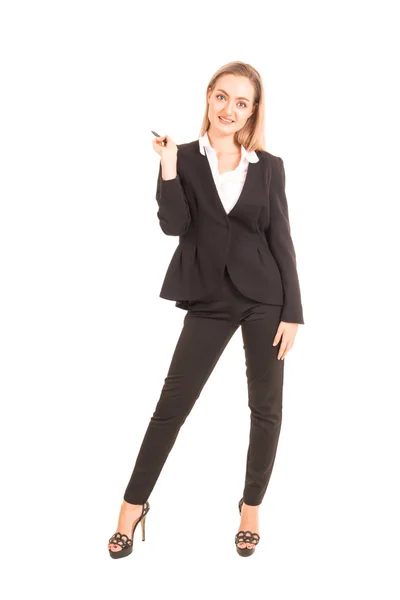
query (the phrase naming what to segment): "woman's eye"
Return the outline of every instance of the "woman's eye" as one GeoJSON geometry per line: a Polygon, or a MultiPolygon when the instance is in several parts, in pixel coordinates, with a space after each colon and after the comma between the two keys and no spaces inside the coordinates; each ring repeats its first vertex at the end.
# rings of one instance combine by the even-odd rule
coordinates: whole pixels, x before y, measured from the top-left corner
{"type": "MultiPolygon", "coordinates": [[[[218,100],[220,98],[224,98],[225,100],[225,96],[221,94],[217,95],[218,100]]],[[[248,106],[244,103],[242,102],[238,103],[243,105],[243,107],[244,107],[248,106]]]]}

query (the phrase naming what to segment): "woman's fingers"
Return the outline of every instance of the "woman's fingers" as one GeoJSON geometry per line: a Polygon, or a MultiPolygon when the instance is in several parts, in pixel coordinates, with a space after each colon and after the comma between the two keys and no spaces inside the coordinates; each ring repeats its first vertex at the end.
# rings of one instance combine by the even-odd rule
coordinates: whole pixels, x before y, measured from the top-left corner
{"type": "Polygon", "coordinates": [[[154,150],[162,157],[160,158],[172,156],[173,157],[177,154],[178,148],[176,144],[171,137],[167,134],[159,136],[153,138],[152,143],[154,150]]]}
{"type": "Polygon", "coordinates": [[[294,324],[281,322],[279,326],[273,342],[273,346],[275,346],[281,341],[277,358],[278,360],[285,358],[293,346],[295,337],[297,332],[298,325],[294,324]]]}
{"type": "Polygon", "coordinates": [[[278,355],[278,360],[280,359],[284,359],[287,355],[293,346],[293,342],[290,340],[282,340],[282,341],[278,355]]]}
{"type": "Polygon", "coordinates": [[[155,151],[161,156],[161,153],[164,148],[166,148],[166,144],[164,145],[163,143],[164,139],[167,143],[168,139],[169,139],[167,135],[162,135],[160,136],[155,136],[153,140],[152,139],[152,144],[155,151]]]}

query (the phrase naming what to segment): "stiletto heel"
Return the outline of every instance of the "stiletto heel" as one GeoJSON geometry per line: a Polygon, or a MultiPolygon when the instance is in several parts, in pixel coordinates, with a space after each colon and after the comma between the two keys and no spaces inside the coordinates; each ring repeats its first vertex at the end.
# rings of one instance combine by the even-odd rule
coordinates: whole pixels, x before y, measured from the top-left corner
{"type": "MultiPolygon", "coordinates": [[[[235,541],[237,553],[241,556],[249,556],[255,552],[255,548],[260,540],[260,535],[254,532],[247,530],[240,530],[235,536],[235,541]],[[237,545],[240,543],[245,543],[254,544],[254,547],[250,548],[246,547],[242,548],[237,545]]],[[[238,504],[239,511],[240,516],[243,503],[243,499],[242,497],[238,504]]]]}
{"type": "Polygon", "coordinates": [[[142,534],[142,541],[145,541],[145,522],[146,518],[145,516],[141,522],[142,534]]]}
{"type": "Polygon", "coordinates": [[[133,547],[133,543],[134,535],[137,525],[141,522],[142,534],[142,541],[145,541],[145,522],[146,516],[151,507],[148,501],[143,504],[141,516],[132,524],[132,528],[131,539],[125,534],[121,534],[120,532],[116,532],[109,540],[109,544],[117,544],[122,547],[120,551],[114,551],[109,548],[109,553],[111,557],[116,559],[121,558],[127,556],[132,553],[133,547]]]}

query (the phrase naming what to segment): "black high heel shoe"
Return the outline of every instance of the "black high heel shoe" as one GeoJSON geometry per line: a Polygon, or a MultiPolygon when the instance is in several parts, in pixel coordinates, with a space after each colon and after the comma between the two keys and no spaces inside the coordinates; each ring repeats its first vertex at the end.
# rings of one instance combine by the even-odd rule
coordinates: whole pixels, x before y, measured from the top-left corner
{"type": "Polygon", "coordinates": [[[116,532],[109,540],[109,544],[116,544],[121,546],[121,550],[117,551],[109,550],[110,556],[115,559],[120,558],[127,556],[132,553],[133,547],[133,543],[134,535],[137,525],[141,522],[142,534],[142,541],[145,541],[145,523],[146,515],[150,509],[150,505],[148,501],[143,504],[141,515],[132,526],[132,533],[130,538],[125,534],[121,534],[120,532],[116,532]]]}
{"type": "MultiPolygon", "coordinates": [[[[237,552],[242,556],[249,556],[255,552],[256,546],[260,540],[260,535],[254,532],[254,533],[248,530],[240,530],[235,537],[235,541],[237,552]],[[254,547],[250,548],[245,547],[243,548],[238,546],[239,543],[245,543],[254,544],[254,547]]],[[[241,510],[243,503],[243,497],[239,502],[239,514],[241,514],[241,510]]]]}

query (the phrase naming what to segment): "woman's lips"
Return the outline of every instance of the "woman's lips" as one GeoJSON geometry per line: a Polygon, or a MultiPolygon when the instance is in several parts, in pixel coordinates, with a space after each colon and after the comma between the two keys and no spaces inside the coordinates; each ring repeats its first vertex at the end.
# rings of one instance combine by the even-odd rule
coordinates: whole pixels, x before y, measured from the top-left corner
{"type": "Polygon", "coordinates": [[[230,120],[228,121],[223,120],[219,115],[218,117],[221,123],[222,122],[224,124],[230,124],[234,121],[230,120]]]}

